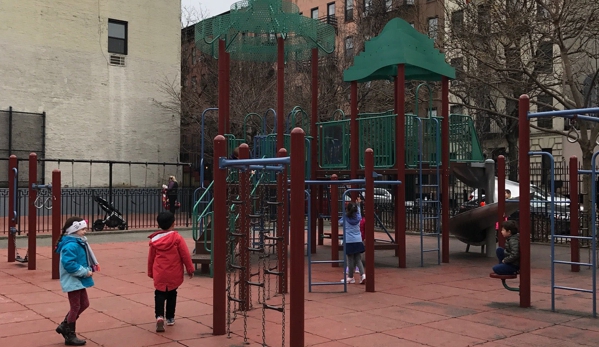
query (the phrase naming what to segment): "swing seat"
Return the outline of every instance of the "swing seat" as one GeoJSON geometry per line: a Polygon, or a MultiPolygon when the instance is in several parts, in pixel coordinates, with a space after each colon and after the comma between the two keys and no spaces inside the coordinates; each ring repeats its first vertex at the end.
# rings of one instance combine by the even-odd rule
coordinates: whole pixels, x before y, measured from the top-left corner
{"type": "Polygon", "coordinates": [[[24,258],[19,255],[18,254],[15,258],[15,261],[21,263],[27,263],[28,261],[28,256],[25,256],[24,258]]]}

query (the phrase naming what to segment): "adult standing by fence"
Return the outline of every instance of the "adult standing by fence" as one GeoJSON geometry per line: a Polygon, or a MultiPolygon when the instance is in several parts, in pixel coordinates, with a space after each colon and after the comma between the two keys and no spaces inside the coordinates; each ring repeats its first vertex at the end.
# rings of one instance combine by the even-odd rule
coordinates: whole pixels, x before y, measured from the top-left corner
{"type": "Polygon", "coordinates": [[[175,176],[171,175],[170,177],[169,175],[169,182],[167,188],[167,194],[169,205],[169,211],[174,214],[175,213],[178,194],[178,183],[175,176]]]}

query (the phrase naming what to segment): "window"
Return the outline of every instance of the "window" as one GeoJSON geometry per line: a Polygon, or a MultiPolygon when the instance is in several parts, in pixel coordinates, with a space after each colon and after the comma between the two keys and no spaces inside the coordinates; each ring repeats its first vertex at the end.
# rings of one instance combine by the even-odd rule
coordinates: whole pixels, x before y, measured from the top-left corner
{"type": "Polygon", "coordinates": [[[459,105],[454,105],[450,107],[450,114],[463,114],[463,106],[459,105]]]}
{"type": "Polygon", "coordinates": [[[127,22],[110,19],[108,21],[108,52],[113,53],[127,55],[127,22]]]}
{"type": "Polygon", "coordinates": [[[345,3],[345,20],[346,22],[353,21],[353,16],[354,0],[346,0],[345,3]]]}
{"type": "Polygon", "coordinates": [[[539,44],[537,51],[537,68],[539,73],[553,73],[553,46],[552,42],[548,41],[544,41],[539,44]]]}
{"type": "Polygon", "coordinates": [[[335,15],[335,4],[334,2],[327,4],[327,16],[331,16],[334,17],[335,15]]]}
{"type": "Polygon", "coordinates": [[[386,0],[385,3],[385,11],[388,12],[392,10],[393,6],[393,0],[386,0]]]}
{"type": "Polygon", "coordinates": [[[456,80],[451,83],[458,81],[464,81],[464,76],[463,63],[463,59],[464,58],[460,57],[459,58],[455,58],[451,59],[450,65],[455,68],[456,72],[456,80]]]}
{"type": "Polygon", "coordinates": [[[477,9],[477,14],[478,18],[477,24],[479,32],[487,33],[491,31],[491,23],[490,18],[489,9],[487,6],[483,5],[479,5],[477,9]]]}
{"type": "Polygon", "coordinates": [[[365,0],[363,1],[364,9],[363,7],[363,12],[365,16],[370,14],[372,9],[372,4],[373,0],[365,0]]]}
{"type": "Polygon", "coordinates": [[[433,18],[428,18],[428,35],[430,39],[436,40],[437,39],[438,27],[438,18],[436,17],[431,17],[433,18]]]}
{"type": "MultiPolygon", "coordinates": [[[[545,94],[540,94],[542,95],[537,96],[537,101],[538,103],[537,108],[538,112],[544,112],[553,110],[553,97],[545,94]]],[[[553,128],[553,118],[547,117],[537,118],[537,125],[542,128],[551,129],[553,128]]]]}
{"type": "Polygon", "coordinates": [[[350,37],[346,37],[345,42],[345,53],[346,57],[349,57],[353,56],[353,50],[354,46],[353,37],[349,36],[350,37]]]}
{"type": "Polygon", "coordinates": [[[319,15],[318,7],[316,8],[311,9],[311,18],[314,19],[318,19],[319,15]]]}
{"type": "Polygon", "coordinates": [[[408,5],[413,5],[415,4],[414,0],[405,0],[405,4],[408,5]]]}
{"type": "Polygon", "coordinates": [[[453,33],[458,32],[463,29],[464,15],[464,14],[463,10],[457,10],[459,11],[454,11],[451,15],[451,29],[455,32],[453,33]]]}

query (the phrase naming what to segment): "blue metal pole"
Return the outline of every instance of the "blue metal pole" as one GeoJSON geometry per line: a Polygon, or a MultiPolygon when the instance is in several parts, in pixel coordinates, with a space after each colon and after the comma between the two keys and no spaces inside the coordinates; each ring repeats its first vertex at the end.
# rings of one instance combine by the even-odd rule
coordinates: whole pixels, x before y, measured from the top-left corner
{"type": "Polygon", "coordinates": [[[593,311],[593,317],[597,318],[596,295],[596,273],[597,269],[596,248],[597,239],[596,226],[596,179],[597,175],[596,166],[596,159],[599,154],[599,152],[594,152],[591,163],[591,208],[591,233],[592,238],[591,242],[592,254],[592,289],[593,311]]]}
{"type": "Polygon", "coordinates": [[[585,116],[581,114],[599,113],[599,108],[585,108],[583,109],[575,109],[555,111],[551,111],[531,113],[528,114],[528,119],[550,117],[562,117],[571,119],[574,118],[599,123],[599,119],[595,117],[585,116]]]}

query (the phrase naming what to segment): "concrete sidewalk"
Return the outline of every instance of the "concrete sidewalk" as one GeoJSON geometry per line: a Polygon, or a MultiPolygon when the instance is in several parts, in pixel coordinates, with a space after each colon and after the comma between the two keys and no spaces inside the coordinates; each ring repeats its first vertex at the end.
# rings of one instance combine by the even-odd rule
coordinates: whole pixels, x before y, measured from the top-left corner
{"type": "MultiPolygon", "coordinates": [[[[364,293],[365,287],[357,284],[348,285],[348,293],[342,293],[342,286],[315,287],[311,294],[306,291],[305,310],[305,340],[307,346],[406,346],[561,346],[597,346],[599,339],[599,322],[592,318],[591,294],[559,291],[556,300],[557,312],[550,312],[550,247],[541,245],[533,245],[532,308],[520,309],[518,294],[504,289],[500,281],[487,277],[495,261],[475,252],[464,253],[465,245],[452,238],[449,264],[436,265],[436,254],[425,254],[425,267],[420,267],[420,237],[408,236],[408,269],[396,269],[397,260],[392,251],[377,251],[376,256],[376,293],[364,293]]],[[[146,274],[147,244],[146,232],[112,235],[90,235],[90,241],[103,269],[94,276],[97,285],[89,291],[91,305],[78,322],[78,333],[88,340],[87,346],[243,346],[244,336],[251,345],[261,345],[264,327],[266,342],[269,346],[282,346],[283,318],[280,313],[272,311],[263,314],[254,291],[254,308],[247,316],[244,330],[244,319],[240,314],[231,326],[231,336],[212,336],[212,278],[198,276],[186,281],[180,288],[175,324],[164,333],[155,333],[153,306],[153,284],[146,274]]],[[[28,271],[26,265],[6,262],[6,241],[1,240],[0,259],[0,346],[63,346],[65,341],[53,331],[68,310],[68,301],[57,280],[51,280],[51,249],[48,241],[40,238],[38,250],[38,270],[28,271]]],[[[579,273],[569,273],[569,267],[560,266],[556,272],[556,282],[564,286],[591,288],[591,271],[584,266],[579,273]]],[[[313,281],[339,281],[343,270],[322,264],[313,266],[313,281]]],[[[319,246],[315,259],[330,259],[330,246],[319,246]]],[[[569,259],[569,248],[556,248],[557,258],[565,260],[569,259]]],[[[285,343],[289,344],[289,313],[287,309],[285,343]]],[[[193,245],[189,231],[183,231],[191,251],[193,245]]],[[[268,303],[280,303],[282,297],[272,296],[268,303]]],[[[437,243],[427,238],[425,248],[437,243]]],[[[587,250],[581,250],[581,258],[585,262],[587,250]]]]}

